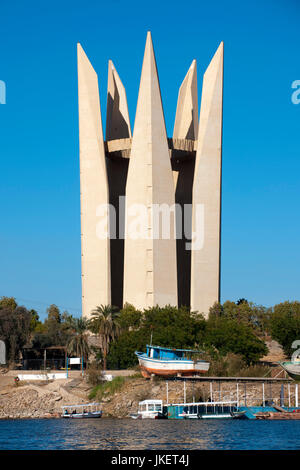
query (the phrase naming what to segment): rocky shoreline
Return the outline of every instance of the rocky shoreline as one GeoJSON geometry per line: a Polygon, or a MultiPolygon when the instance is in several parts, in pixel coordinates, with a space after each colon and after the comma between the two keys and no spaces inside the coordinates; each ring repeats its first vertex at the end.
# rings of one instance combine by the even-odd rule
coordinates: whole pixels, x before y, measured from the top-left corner
{"type": "Polygon", "coordinates": [[[56,381],[45,383],[41,382],[32,384],[27,382],[17,384],[11,383],[1,387],[1,376],[0,378],[0,419],[19,419],[58,418],[61,414],[61,406],[71,404],[76,404],[85,403],[87,400],[85,391],[82,386],[78,387],[74,380],[70,381],[56,381]],[[63,384],[58,382],[64,382],[63,384]]]}
{"type": "MultiPolygon", "coordinates": [[[[3,377],[0,376],[0,419],[40,419],[59,418],[61,414],[61,406],[85,403],[91,401],[87,398],[92,387],[82,378],[33,383],[23,382],[16,385],[12,379],[3,384],[3,377]]],[[[103,417],[124,418],[137,411],[139,401],[147,399],[162,399],[165,403],[167,399],[167,389],[165,380],[156,380],[150,381],[143,378],[132,378],[128,377],[119,391],[111,396],[108,392],[101,400],[103,408],[103,417]]],[[[240,404],[250,406],[261,405],[263,398],[262,383],[249,383],[239,385],[239,398],[240,404]]],[[[186,402],[201,401],[208,401],[211,393],[210,384],[205,382],[196,383],[188,382],[186,386],[186,402]]],[[[237,387],[235,382],[222,382],[221,384],[213,383],[213,400],[236,400],[237,387]]],[[[183,383],[179,381],[168,381],[168,403],[179,403],[184,401],[184,390],[183,383]]],[[[264,392],[265,400],[273,400],[276,405],[280,403],[281,384],[265,384],[264,392]]],[[[294,403],[294,384],[290,384],[292,407],[294,403]]],[[[287,397],[288,387],[286,383],[285,388],[285,396],[287,397]]]]}

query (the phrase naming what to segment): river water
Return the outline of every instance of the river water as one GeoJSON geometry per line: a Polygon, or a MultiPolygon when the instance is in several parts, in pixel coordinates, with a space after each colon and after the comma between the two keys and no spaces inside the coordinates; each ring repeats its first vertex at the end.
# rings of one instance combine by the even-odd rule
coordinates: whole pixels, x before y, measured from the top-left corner
{"type": "Polygon", "coordinates": [[[97,449],[122,450],[145,450],[150,449],[157,450],[161,449],[170,450],[191,450],[195,449],[212,450],[300,450],[300,421],[224,420],[220,421],[182,420],[153,420],[103,419],[87,420],[41,419],[31,420],[0,420],[0,450],[54,450],[58,449],[73,450],[97,449]]]}

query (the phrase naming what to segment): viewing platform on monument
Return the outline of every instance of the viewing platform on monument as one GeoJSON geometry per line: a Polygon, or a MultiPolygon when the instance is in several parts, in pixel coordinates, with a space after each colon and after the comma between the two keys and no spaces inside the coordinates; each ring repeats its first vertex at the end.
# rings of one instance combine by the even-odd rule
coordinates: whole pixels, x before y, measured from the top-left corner
{"type": "MultiPolygon", "coordinates": [[[[182,159],[180,158],[188,159],[192,158],[195,159],[198,142],[197,140],[186,139],[178,138],[168,138],[168,145],[170,157],[172,159],[182,159]]],[[[126,138],[122,139],[118,139],[106,141],[104,142],[105,148],[106,157],[111,158],[130,158],[132,142],[132,138],[126,138]]]]}

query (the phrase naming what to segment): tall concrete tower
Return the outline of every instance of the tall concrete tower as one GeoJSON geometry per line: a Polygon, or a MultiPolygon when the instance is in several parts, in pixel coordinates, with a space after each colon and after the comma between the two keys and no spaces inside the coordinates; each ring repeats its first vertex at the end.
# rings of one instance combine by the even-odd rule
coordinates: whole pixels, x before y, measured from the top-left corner
{"type": "Polygon", "coordinates": [[[124,301],[132,304],[138,308],[151,307],[157,305],[164,306],[168,304],[177,305],[177,279],[176,256],[175,215],[173,211],[173,224],[170,216],[168,239],[163,239],[161,233],[155,238],[153,205],[167,204],[168,207],[175,207],[175,199],[173,178],[158,77],[151,36],[148,32],[141,77],[129,166],[126,188],[126,221],[124,291],[124,301]],[[136,212],[129,210],[137,204],[144,208],[147,219],[145,226],[145,236],[130,237],[130,223],[135,221],[136,212]]]}
{"type": "Polygon", "coordinates": [[[198,246],[192,241],[191,280],[191,309],[197,311],[207,313],[213,304],[220,296],[220,244],[221,222],[221,195],[222,119],[223,71],[223,43],[221,43],[204,75],[203,82],[200,117],[193,186],[192,223],[192,232],[196,231],[196,224],[203,227],[198,246]]]}
{"type": "MultiPolygon", "coordinates": [[[[97,209],[109,203],[109,197],[104,145],[97,76],[81,46],[78,43],[78,73],[79,117],[80,157],[80,178],[81,224],[82,272],[82,310],[83,316],[88,317],[93,309],[99,304],[111,304],[110,246],[109,238],[100,238],[97,234],[97,209]]],[[[104,214],[106,224],[109,226],[108,214],[104,214]]]]}
{"type": "Polygon", "coordinates": [[[78,44],[78,73],[79,107],[82,266],[82,307],[84,316],[89,317],[93,309],[99,304],[112,304],[121,307],[126,301],[141,309],[157,305],[184,305],[207,315],[210,307],[220,296],[221,152],[222,130],[223,42],[219,47],[204,75],[200,116],[198,120],[197,63],[193,60],[179,90],[173,137],[167,137],[160,87],[151,35],[148,31],[146,42],[133,134],[131,130],[125,89],[113,63],[109,60],[105,141],[103,135],[97,76],[82,48],[78,44]]]}

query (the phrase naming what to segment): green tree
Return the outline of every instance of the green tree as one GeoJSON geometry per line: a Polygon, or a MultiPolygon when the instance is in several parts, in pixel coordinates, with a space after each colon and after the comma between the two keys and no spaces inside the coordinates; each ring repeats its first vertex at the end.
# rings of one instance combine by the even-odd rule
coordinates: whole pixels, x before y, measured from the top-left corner
{"type": "Polygon", "coordinates": [[[147,343],[149,345],[152,333],[152,344],[156,344],[161,346],[179,348],[197,348],[199,341],[203,340],[206,324],[204,318],[200,315],[191,312],[185,307],[178,308],[170,306],[162,307],[155,307],[144,310],[140,326],[138,329],[127,329],[121,333],[117,340],[112,343],[109,353],[108,360],[108,364],[110,368],[128,368],[136,365],[138,361],[135,355],[135,350],[144,351],[147,343]]]}
{"type": "Polygon", "coordinates": [[[135,351],[144,351],[147,343],[149,343],[149,329],[147,332],[144,328],[142,329],[129,331],[127,330],[122,332],[117,340],[112,342],[107,359],[107,364],[109,369],[127,369],[136,366],[138,363],[137,357],[134,355],[135,351]]]}
{"type": "Polygon", "coordinates": [[[253,328],[258,335],[264,336],[267,329],[270,314],[271,310],[259,305],[255,305],[255,304],[244,299],[240,299],[236,302],[227,301],[222,305],[216,302],[210,310],[209,317],[212,318],[212,316],[217,317],[224,317],[228,319],[236,320],[238,322],[249,326],[253,328]]]}
{"type": "Polygon", "coordinates": [[[198,336],[205,330],[205,321],[202,315],[193,313],[186,307],[181,307],[179,308],[168,305],[164,307],[156,307],[145,309],[142,327],[148,336],[148,343],[150,340],[151,331],[153,334],[152,343],[167,347],[183,348],[194,347],[196,338],[198,336]]]}
{"type": "Polygon", "coordinates": [[[12,311],[14,311],[17,307],[18,306],[16,301],[14,297],[8,297],[2,296],[0,300],[0,309],[6,309],[12,311]]]}
{"type": "Polygon", "coordinates": [[[71,355],[76,355],[76,357],[83,357],[86,361],[90,353],[90,350],[88,342],[88,327],[89,325],[87,320],[83,318],[74,318],[71,326],[72,330],[72,334],[69,339],[67,343],[67,353],[71,355]]]}
{"type": "Polygon", "coordinates": [[[66,311],[64,311],[61,315],[61,323],[63,323],[66,327],[72,326],[73,322],[76,319],[73,316],[66,311]]]}
{"type": "Polygon", "coordinates": [[[208,319],[204,338],[202,343],[204,348],[211,351],[215,350],[222,355],[229,353],[240,354],[248,365],[257,361],[262,357],[267,354],[268,350],[265,344],[255,333],[251,326],[236,319],[224,316],[219,318],[211,317],[208,319]]]}
{"type": "Polygon", "coordinates": [[[48,318],[46,319],[50,322],[52,321],[56,323],[60,323],[61,321],[61,316],[59,308],[54,304],[51,304],[47,309],[48,318]]]}
{"type": "Polygon", "coordinates": [[[89,326],[90,330],[97,335],[98,335],[101,343],[101,348],[103,356],[103,366],[106,371],[107,364],[107,356],[109,351],[110,343],[116,339],[120,333],[120,326],[118,322],[119,313],[117,310],[117,308],[110,305],[101,305],[92,310],[92,318],[90,319],[89,326]]]}
{"type": "Polygon", "coordinates": [[[142,314],[143,315],[141,311],[136,309],[133,305],[126,303],[123,308],[120,312],[118,319],[118,323],[120,326],[121,330],[126,330],[130,329],[130,330],[139,328],[141,323],[142,318],[142,314]]]}
{"type": "Polygon", "coordinates": [[[282,347],[286,355],[290,357],[294,351],[292,347],[292,343],[296,340],[300,340],[300,302],[297,301],[291,302],[286,301],[286,302],[281,303],[274,306],[273,311],[270,317],[270,325],[271,335],[273,339],[277,341],[282,347]]]}
{"type": "Polygon", "coordinates": [[[37,312],[33,309],[32,308],[29,312],[31,315],[30,328],[31,332],[35,332],[42,324],[43,323],[39,320],[39,316],[37,312]]]}
{"type": "Polygon", "coordinates": [[[72,333],[72,329],[71,325],[72,321],[66,321],[66,311],[63,315],[63,319],[58,307],[52,303],[47,310],[48,315],[42,326],[40,325],[37,326],[36,333],[33,339],[33,346],[36,347],[59,346],[66,346],[67,343],[72,333]]]}
{"type": "Polygon", "coordinates": [[[4,340],[7,350],[7,356],[10,362],[17,361],[22,349],[29,340],[30,338],[31,330],[30,332],[31,315],[25,307],[16,307],[13,311],[9,308],[0,308],[0,339],[4,340]]]}
{"type": "Polygon", "coordinates": [[[219,302],[215,302],[211,308],[210,306],[209,313],[209,317],[211,318],[216,317],[214,318],[218,318],[223,315],[223,306],[219,302]]]}

